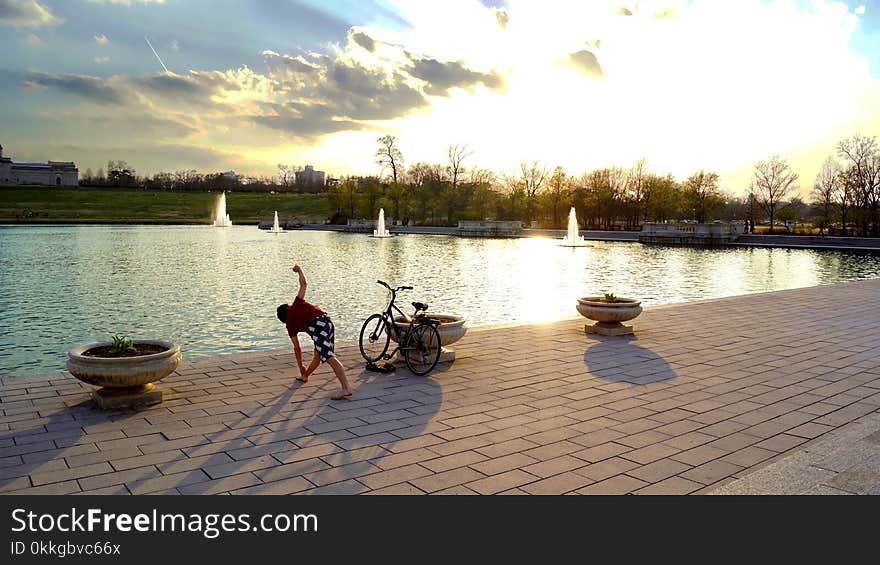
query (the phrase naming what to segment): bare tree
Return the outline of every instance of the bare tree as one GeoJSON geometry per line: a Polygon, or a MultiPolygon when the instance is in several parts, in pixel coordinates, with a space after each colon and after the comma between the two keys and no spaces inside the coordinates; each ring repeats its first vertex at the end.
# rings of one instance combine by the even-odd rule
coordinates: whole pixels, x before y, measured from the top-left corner
{"type": "Polygon", "coordinates": [[[877,144],[876,137],[856,135],[843,140],[837,146],[838,154],[847,163],[846,179],[851,190],[851,204],[856,205],[861,208],[862,235],[867,235],[869,223],[873,225],[872,232],[877,235],[877,206],[880,199],[880,157],[880,149],[877,144]],[[873,217],[869,219],[868,214],[869,207],[874,212],[873,217]]]}
{"type": "Polygon", "coordinates": [[[465,170],[462,162],[474,153],[465,145],[460,145],[456,144],[449,147],[448,152],[449,165],[448,167],[450,179],[453,186],[456,187],[459,181],[463,175],[465,170]]]}
{"type": "Polygon", "coordinates": [[[396,137],[391,135],[380,137],[377,141],[379,145],[375,156],[377,164],[381,166],[383,172],[390,167],[392,174],[392,179],[395,184],[399,182],[399,175],[403,170],[403,156],[398,146],[398,141],[396,137]]]}
{"type": "Polygon", "coordinates": [[[648,179],[650,175],[646,159],[642,158],[630,169],[627,184],[627,192],[633,207],[633,226],[637,226],[643,210],[645,216],[647,216],[648,206],[648,179]]]}
{"type": "Polygon", "coordinates": [[[768,160],[759,161],[755,166],[753,185],[761,203],[768,213],[770,221],[770,232],[772,235],[774,228],[774,218],[777,206],[792,187],[793,183],[797,180],[798,175],[792,171],[787,161],[777,155],[768,160]]]}
{"type": "Polygon", "coordinates": [[[835,200],[840,210],[841,220],[842,235],[847,236],[847,217],[855,201],[856,187],[855,175],[853,173],[855,168],[847,168],[840,171],[839,181],[835,189],[835,200]]]}
{"type": "Polygon", "coordinates": [[[834,204],[836,194],[841,181],[839,164],[835,161],[833,157],[829,157],[825,162],[822,169],[817,175],[812,193],[815,203],[821,207],[822,211],[822,218],[819,225],[820,235],[823,235],[829,224],[831,209],[834,204]]]}
{"type": "Polygon", "coordinates": [[[526,210],[527,220],[531,220],[534,214],[536,197],[543,186],[549,172],[546,167],[540,165],[536,160],[530,164],[524,161],[520,163],[520,179],[521,186],[526,202],[526,210]]]}
{"type": "Polygon", "coordinates": [[[278,178],[279,182],[285,189],[290,190],[295,183],[295,174],[298,170],[294,166],[281,164],[277,164],[278,172],[278,178]]]}
{"type": "Polygon", "coordinates": [[[494,185],[497,181],[497,174],[487,169],[476,168],[471,170],[470,177],[470,182],[475,185],[486,185],[490,187],[494,185]]]}

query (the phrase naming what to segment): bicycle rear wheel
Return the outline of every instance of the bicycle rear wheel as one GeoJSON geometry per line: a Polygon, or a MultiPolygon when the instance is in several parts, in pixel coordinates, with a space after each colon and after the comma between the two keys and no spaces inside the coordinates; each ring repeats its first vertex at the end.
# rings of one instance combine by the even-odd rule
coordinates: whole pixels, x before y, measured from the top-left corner
{"type": "Polygon", "coordinates": [[[359,343],[360,352],[367,362],[375,362],[382,358],[388,349],[390,341],[388,325],[384,318],[381,314],[373,314],[367,318],[362,327],[360,332],[359,343]]]}
{"type": "Polygon", "coordinates": [[[432,325],[424,324],[413,327],[406,340],[406,345],[403,349],[404,357],[407,366],[413,374],[421,376],[431,372],[438,362],[441,350],[440,336],[438,330],[432,325]]]}

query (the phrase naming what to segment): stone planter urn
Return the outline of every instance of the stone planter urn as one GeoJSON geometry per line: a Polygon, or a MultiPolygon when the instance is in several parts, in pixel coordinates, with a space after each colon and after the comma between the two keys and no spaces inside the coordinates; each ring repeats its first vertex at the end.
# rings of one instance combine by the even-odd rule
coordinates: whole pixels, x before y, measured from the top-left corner
{"type": "MultiPolygon", "coordinates": [[[[428,312],[425,315],[441,322],[437,327],[440,336],[441,352],[438,363],[450,363],[455,360],[455,350],[449,346],[458,341],[467,333],[467,327],[465,318],[461,316],[446,314],[436,314],[428,312]]],[[[394,317],[394,322],[401,334],[402,339],[405,339],[405,333],[408,328],[409,322],[401,316],[394,317]]],[[[391,338],[394,339],[394,333],[391,338]]]]}
{"type": "Polygon", "coordinates": [[[595,324],[585,324],[585,332],[608,336],[629,335],[634,333],[632,325],[626,325],[622,323],[634,319],[642,312],[641,301],[629,298],[617,298],[612,302],[607,301],[603,296],[579,298],[576,307],[581,315],[591,320],[596,320],[595,324]]]}
{"type": "Polygon", "coordinates": [[[93,390],[92,397],[100,409],[121,409],[142,407],[157,404],[162,401],[163,392],[152,384],[164,378],[177,369],[181,362],[182,357],[179,346],[171,342],[158,340],[133,340],[133,345],[137,350],[122,356],[111,356],[106,352],[113,344],[109,342],[95,343],[74,348],[68,351],[67,370],[77,379],[100,388],[93,390]]]}

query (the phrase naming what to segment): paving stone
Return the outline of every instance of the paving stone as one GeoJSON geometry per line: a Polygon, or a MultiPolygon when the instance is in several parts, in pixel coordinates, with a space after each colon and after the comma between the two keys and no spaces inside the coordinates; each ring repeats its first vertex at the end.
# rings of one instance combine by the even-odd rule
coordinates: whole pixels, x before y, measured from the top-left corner
{"type": "Polygon", "coordinates": [[[586,495],[617,495],[626,494],[640,490],[649,484],[626,475],[619,475],[590,485],[580,489],[576,492],[586,495]]]}
{"type": "Polygon", "coordinates": [[[480,479],[466,484],[467,487],[480,494],[494,494],[535,481],[538,478],[517,468],[512,470],[480,479]]]}
{"type": "Polygon", "coordinates": [[[236,490],[262,483],[257,477],[250,473],[243,473],[218,479],[184,485],[176,489],[182,494],[187,495],[198,495],[219,494],[236,490]]]}
{"type": "Polygon", "coordinates": [[[631,469],[625,472],[629,475],[649,483],[655,483],[660,482],[670,477],[681,474],[691,469],[691,466],[672,459],[663,459],[631,469]]]}
{"type": "Polygon", "coordinates": [[[468,452],[458,453],[451,455],[428,460],[421,462],[421,465],[431,470],[436,473],[439,473],[488,460],[488,457],[475,451],[466,451],[468,452]]]}
{"type": "Polygon", "coordinates": [[[742,466],[736,465],[727,461],[719,460],[715,460],[698,466],[679,474],[681,477],[696,482],[706,485],[714,483],[733,474],[742,469],[742,466]]]}
{"type": "Polygon", "coordinates": [[[319,487],[359,477],[365,475],[382,471],[380,468],[366,461],[363,461],[331,468],[304,475],[308,480],[319,487]]]}
{"type": "Polygon", "coordinates": [[[371,489],[382,489],[393,485],[397,485],[415,479],[433,474],[434,472],[417,464],[412,464],[405,466],[396,468],[376,473],[361,477],[357,480],[371,489]]]}
{"type": "Polygon", "coordinates": [[[619,457],[613,457],[577,470],[577,474],[582,474],[586,477],[598,482],[619,474],[625,473],[639,466],[638,464],[619,457]]]}
{"type": "Polygon", "coordinates": [[[573,456],[591,463],[596,463],[633,450],[630,447],[613,442],[610,442],[598,445],[579,451],[572,453],[573,456]]]}
{"type": "Polygon", "coordinates": [[[538,460],[520,453],[512,454],[487,460],[479,463],[473,463],[469,466],[487,476],[495,475],[515,469],[521,468],[538,462],[538,460]]]}
{"type": "Polygon", "coordinates": [[[298,476],[248,487],[231,491],[230,494],[235,495],[284,495],[300,493],[309,489],[315,488],[313,484],[301,477],[298,476]]]}
{"type": "Polygon", "coordinates": [[[363,494],[370,495],[422,495],[426,493],[409,483],[400,483],[394,485],[374,490],[367,491],[363,494]]]}
{"type": "Polygon", "coordinates": [[[431,493],[472,482],[484,477],[483,475],[469,467],[459,467],[448,471],[438,472],[428,476],[415,479],[409,482],[424,492],[431,493]]]}
{"type": "Polygon", "coordinates": [[[200,469],[195,469],[191,471],[152,477],[144,479],[127,482],[125,485],[132,494],[147,494],[160,492],[181,487],[186,485],[206,482],[211,478],[200,469]]]}
{"type": "Polygon", "coordinates": [[[644,495],[684,495],[693,493],[705,486],[700,483],[688,480],[681,477],[673,476],[658,482],[650,484],[636,491],[635,494],[644,495]]]}
{"type": "Polygon", "coordinates": [[[594,482],[593,480],[585,476],[581,473],[565,472],[560,474],[526,484],[520,487],[520,489],[530,494],[537,495],[560,495],[575,491],[594,482]]]}

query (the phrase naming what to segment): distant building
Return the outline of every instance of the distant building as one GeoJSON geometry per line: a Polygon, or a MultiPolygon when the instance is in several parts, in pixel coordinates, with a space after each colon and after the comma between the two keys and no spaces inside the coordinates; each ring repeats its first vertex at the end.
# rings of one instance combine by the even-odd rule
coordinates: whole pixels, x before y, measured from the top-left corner
{"type": "Polygon", "coordinates": [[[233,171],[227,171],[220,174],[224,178],[237,182],[240,180],[240,176],[233,171]]]}
{"type": "Polygon", "coordinates": [[[323,188],[325,181],[325,171],[317,171],[310,165],[306,165],[303,171],[295,171],[295,184],[308,188],[317,189],[323,188]]]}
{"type": "Polygon", "coordinates": [[[3,148],[0,144],[0,184],[5,185],[30,184],[65,186],[78,186],[78,169],[73,162],[49,161],[45,163],[33,163],[13,162],[11,158],[3,156],[3,148]]]}

